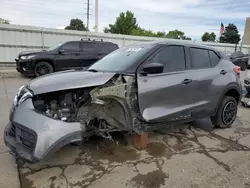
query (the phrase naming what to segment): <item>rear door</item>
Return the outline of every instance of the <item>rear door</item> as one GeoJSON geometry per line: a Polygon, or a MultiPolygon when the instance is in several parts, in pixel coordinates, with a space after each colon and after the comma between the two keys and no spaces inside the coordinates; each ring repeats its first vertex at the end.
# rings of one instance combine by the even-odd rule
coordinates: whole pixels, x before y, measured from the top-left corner
{"type": "Polygon", "coordinates": [[[192,80],[192,84],[193,96],[191,100],[195,102],[192,104],[191,115],[194,118],[200,118],[205,117],[211,115],[214,111],[215,107],[215,100],[218,95],[220,86],[220,79],[223,79],[223,74],[220,73],[223,71],[223,68],[216,66],[220,60],[219,56],[212,50],[205,49],[201,48],[191,47],[189,49],[190,55],[189,59],[190,59],[187,70],[187,77],[192,80]]]}
{"type": "Polygon", "coordinates": [[[82,67],[88,67],[94,63],[99,59],[98,56],[98,52],[100,47],[99,47],[98,43],[94,42],[83,41],[82,43],[81,41],[81,49],[79,65],[77,66],[82,67]]]}
{"type": "Polygon", "coordinates": [[[184,46],[174,45],[169,45],[171,46],[166,46],[159,51],[143,64],[139,69],[137,77],[138,77],[138,89],[139,105],[140,111],[144,119],[150,122],[175,121],[177,120],[188,119],[190,118],[190,109],[195,101],[193,90],[192,84],[192,80],[187,76],[186,63],[186,55],[187,51],[185,50],[184,46]],[[164,72],[160,74],[145,75],[140,73],[144,65],[150,63],[160,63],[164,65],[164,72]]]}
{"type": "Polygon", "coordinates": [[[59,50],[63,50],[65,52],[61,53],[59,53],[55,56],[55,60],[56,68],[59,70],[61,70],[73,68],[79,67],[78,66],[80,59],[80,42],[76,41],[72,41],[74,42],[68,42],[63,45],[59,50]]]}

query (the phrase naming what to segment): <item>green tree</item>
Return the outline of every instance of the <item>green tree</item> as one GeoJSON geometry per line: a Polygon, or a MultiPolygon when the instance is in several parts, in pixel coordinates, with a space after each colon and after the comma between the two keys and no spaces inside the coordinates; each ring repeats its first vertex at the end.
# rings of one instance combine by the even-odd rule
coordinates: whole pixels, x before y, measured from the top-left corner
{"type": "Polygon", "coordinates": [[[192,39],[190,38],[185,36],[185,33],[182,31],[180,31],[176,29],[176,30],[171,31],[170,30],[166,36],[168,38],[175,39],[190,40],[192,39]]]}
{"type": "Polygon", "coordinates": [[[115,23],[113,24],[109,24],[109,26],[104,28],[104,32],[107,33],[124,34],[129,35],[133,34],[131,33],[136,31],[134,30],[139,28],[138,27],[137,21],[133,13],[129,11],[125,12],[127,13],[122,12],[122,14],[121,12],[118,18],[117,16],[115,23]]]}
{"type": "Polygon", "coordinates": [[[166,37],[166,33],[164,31],[160,32],[162,31],[158,31],[155,35],[155,37],[159,37],[163,38],[166,37]]]}
{"type": "Polygon", "coordinates": [[[214,32],[210,33],[209,32],[205,32],[202,37],[202,41],[213,42],[215,42],[216,38],[216,36],[214,32]]]}
{"type": "Polygon", "coordinates": [[[183,38],[181,39],[186,40],[193,40],[189,37],[183,36],[183,38]]]}
{"type": "Polygon", "coordinates": [[[210,34],[210,40],[211,42],[215,42],[216,38],[216,34],[213,32],[211,33],[210,34]]]}
{"type": "Polygon", "coordinates": [[[0,24],[10,24],[9,20],[8,20],[1,18],[0,19],[0,24]]]}
{"type": "Polygon", "coordinates": [[[156,34],[152,31],[150,30],[143,29],[139,27],[137,28],[132,30],[132,31],[131,35],[140,36],[155,37],[156,34]]]}
{"type": "Polygon", "coordinates": [[[205,32],[202,37],[202,41],[209,41],[210,39],[210,33],[206,32],[205,32]]]}
{"type": "Polygon", "coordinates": [[[229,24],[225,29],[225,30],[224,34],[220,37],[219,41],[222,43],[231,43],[238,44],[240,40],[240,35],[238,31],[237,26],[236,26],[233,24],[229,24]]]}
{"type": "Polygon", "coordinates": [[[71,19],[70,21],[70,25],[64,28],[67,30],[75,30],[84,31],[88,31],[88,30],[84,24],[83,21],[77,18],[75,19],[71,19]]]}

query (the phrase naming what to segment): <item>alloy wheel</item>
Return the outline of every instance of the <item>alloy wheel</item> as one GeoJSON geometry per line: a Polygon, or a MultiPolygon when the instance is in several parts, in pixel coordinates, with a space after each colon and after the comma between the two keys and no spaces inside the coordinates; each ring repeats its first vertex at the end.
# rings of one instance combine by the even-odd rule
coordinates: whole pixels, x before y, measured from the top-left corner
{"type": "Polygon", "coordinates": [[[237,114],[237,103],[236,105],[233,101],[229,101],[225,106],[223,110],[222,117],[223,124],[224,122],[226,125],[230,125],[235,119],[237,114]]]}

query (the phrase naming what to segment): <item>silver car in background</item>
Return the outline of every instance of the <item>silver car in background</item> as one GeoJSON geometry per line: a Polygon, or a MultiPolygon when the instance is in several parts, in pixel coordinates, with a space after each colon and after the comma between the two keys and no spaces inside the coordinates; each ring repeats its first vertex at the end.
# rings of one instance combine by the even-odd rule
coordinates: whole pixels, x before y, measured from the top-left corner
{"type": "Polygon", "coordinates": [[[5,129],[4,136],[5,143],[17,156],[34,163],[48,157],[63,146],[73,142],[79,142],[94,134],[112,140],[111,131],[126,131],[132,134],[139,134],[171,125],[188,122],[205,117],[211,117],[212,122],[216,127],[225,128],[230,127],[236,118],[238,104],[241,98],[242,89],[239,80],[240,68],[223,58],[218,51],[212,48],[182,41],[172,41],[164,40],[132,45],[121,48],[104,57],[93,65],[86,71],[72,70],[42,76],[21,87],[14,100],[10,115],[10,121],[5,129]]]}

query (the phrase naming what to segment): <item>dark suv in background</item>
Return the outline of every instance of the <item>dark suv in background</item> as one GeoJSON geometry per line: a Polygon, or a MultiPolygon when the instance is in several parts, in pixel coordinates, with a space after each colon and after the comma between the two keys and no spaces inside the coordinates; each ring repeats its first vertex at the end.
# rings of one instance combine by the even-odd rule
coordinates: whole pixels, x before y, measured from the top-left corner
{"type": "Polygon", "coordinates": [[[249,67],[249,56],[248,54],[244,54],[244,53],[240,51],[236,51],[236,52],[229,53],[231,52],[225,53],[226,55],[229,59],[234,64],[242,68],[240,69],[244,71],[249,67]]]}
{"type": "Polygon", "coordinates": [[[88,67],[97,61],[118,48],[118,45],[110,42],[106,42],[101,39],[100,41],[93,40],[87,39],[82,39],[79,41],[70,41],[56,44],[48,49],[40,52],[21,52],[16,60],[17,71],[26,76],[38,76],[58,71],[61,71],[69,69],[75,69],[79,68],[88,67]]]}

